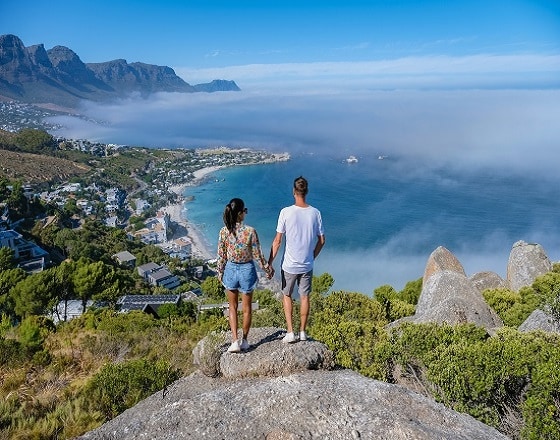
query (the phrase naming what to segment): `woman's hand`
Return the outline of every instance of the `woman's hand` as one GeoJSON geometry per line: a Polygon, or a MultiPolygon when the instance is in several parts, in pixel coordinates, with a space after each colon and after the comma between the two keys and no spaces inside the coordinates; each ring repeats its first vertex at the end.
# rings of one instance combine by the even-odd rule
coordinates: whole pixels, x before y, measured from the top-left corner
{"type": "Polygon", "coordinates": [[[265,270],[267,275],[267,278],[270,279],[274,276],[275,271],[273,267],[270,265],[268,265],[265,270]]]}

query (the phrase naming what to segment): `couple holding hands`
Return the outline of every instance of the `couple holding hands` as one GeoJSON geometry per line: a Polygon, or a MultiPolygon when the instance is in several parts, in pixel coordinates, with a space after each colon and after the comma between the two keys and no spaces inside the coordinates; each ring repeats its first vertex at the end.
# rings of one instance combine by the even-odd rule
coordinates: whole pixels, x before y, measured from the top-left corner
{"type": "Polygon", "coordinates": [[[306,179],[300,176],[294,180],[293,190],[294,204],[284,208],[280,212],[275,237],[272,244],[268,261],[264,259],[256,229],[244,223],[247,210],[242,199],[233,198],[226,206],[223,214],[224,226],[219,232],[217,270],[219,278],[226,290],[229,304],[229,320],[233,341],[227,352],[236,353],[249,349],[247,338],[250,329],[252,313],[252,293],[258,281],[255,260],[263,270],[269,279],[273,277],[275,272],[272,265],[285,235],[285,246],[281,266],[281,282],[283,307],[287,325],[287,332],[282,342],[289,343],[308,339],[305,331],[309,312],[309,296],[311,292],[314,260],[319,254],[325,243],[325,238],[320,211],[307,203],[308,183],[306,179]],[[296,285],[301,299],[301,318],[299,335],[294,334],[292,320],[292,294],[296,285]],[[238,298],[240,292],[242,296],[242,307],[243,313],[242,338],[238,339],[237,320],[238,298]]]}

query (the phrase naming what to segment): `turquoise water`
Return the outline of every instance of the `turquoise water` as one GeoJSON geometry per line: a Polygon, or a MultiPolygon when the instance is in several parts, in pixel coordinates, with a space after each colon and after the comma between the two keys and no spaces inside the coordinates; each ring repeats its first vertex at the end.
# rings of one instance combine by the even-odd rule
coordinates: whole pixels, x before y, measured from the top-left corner
{"type": "MultiPolygon", "coordinates": [[[[230,168],[213,173],[200,186],[187,188],[184,194],[195,198],[185,206],[186,217],[197,226],[206,238],[210,247],[215,250],[224,206],[233,197],[243,198],[249,210],[246,222],[257,228],[265,256],[269,251],[279,209],[294,202],[291,191],[293,179],[301,174],[308,179],[310,187],[308,202],[322,211],[327,243],[315,266],[315,274],[329,272],[335,279],[334,288],[370,294],[376,287],[387,283],[400,290],[406,282],[422,276],[427,258],[436,247],[445,246],[459,258],[468,275],[481,271],[492,270],[505,277],[507,261],[512,244],[519,240],[541,243],[552,260],[557,261],[560,248],[558,221],[560,201],[557,195],[558,182],[544,181],[538,177],[502,175],[495,171],[473,172],[441,170],[420,171],[404,160],[390,157],[380,161],[377,156],[359,157],[359,163],[348,164],[341,156],[322,154],[296,155],[288,162],[230,168]]],[[[280,257],[275,264],[278,272],[280,257]]]]}

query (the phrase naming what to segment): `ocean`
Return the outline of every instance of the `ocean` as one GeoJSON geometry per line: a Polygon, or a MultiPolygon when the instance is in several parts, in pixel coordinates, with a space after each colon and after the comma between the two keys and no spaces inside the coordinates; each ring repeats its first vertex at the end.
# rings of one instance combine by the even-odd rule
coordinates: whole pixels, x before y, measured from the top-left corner
{"type": "MultiPolygon", "coordinates": [[[[483,271],[493,271],[505,278],[507,262],[512,245],[519,240],[542,244],[551,260],[557,261],[560,250],[558,182],[535,175],[513,175],[505,170],[481,169],[477,171],[426,168],[405,158],[371,155],[358,156],[356,163],[348,163],[341,153],[293,154],[288,162],[227,168],[209,175],[199,186],[186,188],[185,195],[194,197],[184,207],[185,217],[197,226],[215,253],[219,230],[222,226],[222,211],[232,197],[241,197],[248,208],[246,223],[257,228],[264,254],[268,256],[280,208],[293,204],[292,187],[294,178],[303,175],[309,182],[308,202],[321,211],[325,228],[326,244],[315,264],[315,276],[327,271],[336,280],[333,289],[359,292],[370,295],[378,286],[389,284],[399,291],[408,282],[422,277],[428,256],[439,246],[445,246],[460,260],[468,276],[483,271]]],[[[280,255],[274,264],[279,274],[280,255]]]]}

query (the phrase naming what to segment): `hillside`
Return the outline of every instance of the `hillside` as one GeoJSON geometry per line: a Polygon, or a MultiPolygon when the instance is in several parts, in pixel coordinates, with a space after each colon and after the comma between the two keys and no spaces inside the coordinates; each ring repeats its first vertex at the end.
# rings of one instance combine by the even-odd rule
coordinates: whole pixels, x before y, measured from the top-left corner
{"type": "Polygon", "coordinates": [[[43,155],[4,150],[0,150],[0,178],[4,177],[10,179],[20,179],[26,183],[37,183],[59,181],[65,181],[72,177],[81,175],[89,172],[91,168],[86,165],[77,163],[66,159],[43,155]]]}

